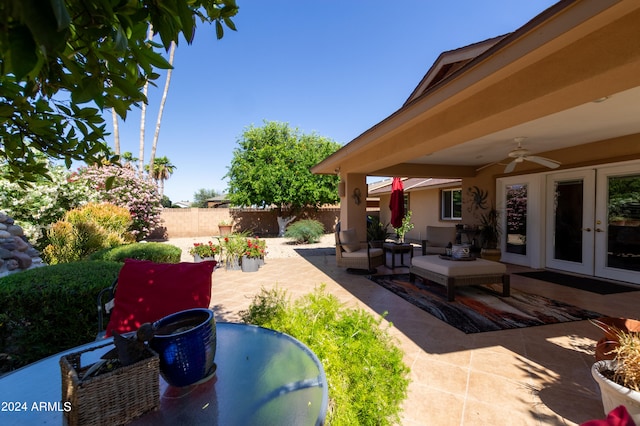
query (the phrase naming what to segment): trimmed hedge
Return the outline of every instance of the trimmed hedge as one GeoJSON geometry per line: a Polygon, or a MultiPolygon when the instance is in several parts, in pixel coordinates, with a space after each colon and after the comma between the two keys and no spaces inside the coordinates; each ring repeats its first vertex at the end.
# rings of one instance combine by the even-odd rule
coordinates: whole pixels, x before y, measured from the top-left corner
{"type": "Polygon", "coordinates": [[[16,368],[62,351],[94,340],[97,332],[97,316],[96,299],[100,290],[111,285],[122,267],[122,263],[110,261],[83,261],[72,263],[53,265],[27,270],[0,278],[0,356],[0,371],[16,368]]]}
{"type": "Polygon", "coordinates": [[[152,242],[150,243],[136,243],[119,246],[109,249],[99,251],[90,256],[90,260],[99,260],[123,262],[127,258],[143,260],[149,260],[158,263],[179,263],[182,250],[178,247],[168,244],[152,242]]]}

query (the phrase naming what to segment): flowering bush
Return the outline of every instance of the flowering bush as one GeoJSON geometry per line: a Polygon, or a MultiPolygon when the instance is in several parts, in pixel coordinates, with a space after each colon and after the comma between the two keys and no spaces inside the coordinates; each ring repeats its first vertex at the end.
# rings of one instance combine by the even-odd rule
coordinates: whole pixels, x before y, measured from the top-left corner
{"type": "Polygon", "coordinates": [[[263,257],[266,253],[266,241],[260,240],[256,237],[256,238],[246,240],[246,244],[243,255],[249,257],[254,258],[258,258],[263,257]]]}
{"type": "Polygon", "coordinates": [[[213,257],[217,254],[221,254],[221,247],[212,243],[213,242],[209,241],[205,244],[201,243],[194,243],[194,246],[188,252],[193,256],[197,255],[202,258],[213,257]]]}
{"type": "Polygon", "coordinates": [[[88,183],[90,187],[97,191],[96,201],[108,202],[120,206],[125,207],[130,211],[132,220],[131,231],[138,241],[145,237],[160,224],[161,200],[155,182],[141,178],[132,166],[126,164],[121,167],[110,165],[94,166],[80,168],[77,176],[78,180],[88,183]],[[107,180],[114,180],[111,188],[107,190],[107,180]]]}

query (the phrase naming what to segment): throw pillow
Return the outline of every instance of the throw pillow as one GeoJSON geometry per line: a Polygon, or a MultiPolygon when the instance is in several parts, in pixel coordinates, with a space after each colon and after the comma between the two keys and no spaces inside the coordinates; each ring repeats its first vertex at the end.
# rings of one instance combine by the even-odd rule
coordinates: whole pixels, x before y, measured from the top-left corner
{"type": "Polygon", "coordinates": [[[340,241],[343,247],[346,252],[353,252],[358,250],[362,247],[358,240],[354,229],[348,229],[343,231],[340,231],[339,236],[340,241]]]}
{"type": "Polygon", "coordinates": [[[209,308],[211,296],[212,275],[216,262],[210,261],[195,263],[184,262],[175,264],[159,263],[143,260],[126,259],[118,277],[114,303],[109,322],[106,329],[106,337],[111,336],[113,329],[119,333],[124,333],[137,330],[142,323],[153,322],[173,313],[192,308],[209,308]]]}

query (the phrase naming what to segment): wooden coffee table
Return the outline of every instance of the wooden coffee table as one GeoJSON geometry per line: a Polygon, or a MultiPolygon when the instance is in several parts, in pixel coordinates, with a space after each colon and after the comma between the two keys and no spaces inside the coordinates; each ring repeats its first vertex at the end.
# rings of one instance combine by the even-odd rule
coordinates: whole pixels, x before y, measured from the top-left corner
{"type": "Polygon", "coordinates": [[[406,243],[399,244],[397,243],[383,243],[384,261],[384,265],[388,267],[387,262],[386,255],[389,251],[391,254],[392,264],[391,268],[395,269],[396,265],[395,260],[395,255],[400,253],[401,259],[400,266],[408,267],[409,265],[404,265],[404,254],[409,252],[411,260],[413,257],[413,245],[406,243]]]}
{"type": "Polygon", "coordinates": [[[478,259],[471,261],[459,261],[444,259],[438,255],[428,255],[424,256],[416,256],[411,259],[410,276],[410,282],[414,281],[416,276],[447,287],[447,296],[449,301],[455,300],[455,287],[487,284],[502,283],[503,293],[505,297],[510,295],[510,276],[506,272],[506,266],[501,263],[482,259],[478,259]]]}

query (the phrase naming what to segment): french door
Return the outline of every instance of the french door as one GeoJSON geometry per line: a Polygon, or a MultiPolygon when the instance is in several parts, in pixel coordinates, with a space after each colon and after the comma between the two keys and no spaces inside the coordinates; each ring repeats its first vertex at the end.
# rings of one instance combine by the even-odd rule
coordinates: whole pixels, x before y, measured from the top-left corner
{"type": "Polygon", "coordinates": [[[592,169],[555,173],[547,175],[546,192],[546,266],[555,269],[636,283],[640,284],[640,169],[636,166],[601,167],[592,169]]]}

